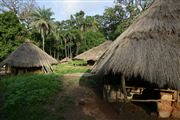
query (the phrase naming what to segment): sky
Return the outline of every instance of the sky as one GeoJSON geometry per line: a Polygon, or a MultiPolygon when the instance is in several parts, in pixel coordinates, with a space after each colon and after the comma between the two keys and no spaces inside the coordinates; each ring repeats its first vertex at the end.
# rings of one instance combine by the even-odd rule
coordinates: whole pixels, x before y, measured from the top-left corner
{"type": "Polygon", "coordinates": [[[112,7],[114,4],[114,0],[36,0],[37,4],[41,7],[45,6],[45,8],[51,8],[54,13],[54,18],[59,21],[64,20],[65,20],[69,19],[71,14],[76,14],[74,13],[81,11],[79,10],[83,10],[86,14],[87,15],[94,15],[98,14],[102,15],[104,11],[104,9],[108,7],[112,7]]]}

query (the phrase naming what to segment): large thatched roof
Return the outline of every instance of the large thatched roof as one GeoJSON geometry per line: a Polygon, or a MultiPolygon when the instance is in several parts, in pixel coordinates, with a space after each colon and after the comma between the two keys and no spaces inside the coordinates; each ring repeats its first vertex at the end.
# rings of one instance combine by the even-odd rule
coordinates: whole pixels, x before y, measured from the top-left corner
{"type": "Polygon", "coordinates": [[[90,49],[87,51],[81,54],[78,55],[73,59],[78,60],[86,60],[86,61],[90,60],[97,61],[100,56],[104,53],[112,42],[113,41],[107,41],[103,43],[96,47],[94,47],[91,49],[90,49]]]}
{"type": "Polygon", "coordinates": [[[46,66],[52,64],[56,64],[57,62],[57,60],[56,60],[49,55],[38,47],[31,42],[26,42],[24,43],[18,48],[8,56],[5,60],[0,63],[2,65],[6,64],[12,67],[35,67],[46,66]]]}
{"type": "Polygon", "coordinates": [[[155,2],[151,5],[149,9],[142,13],[134,23],[123,33],[113,42],[109,48],[97,62],[93,70],[93,72],[103,75],[110,73],[118,74],[121,73],[129,77],[133,76],[135,77],[139,76],[148,82],[157,84],[160,87],[167,85],[172,88],[180,89],[180,0],[155,0],[155,2]]]}

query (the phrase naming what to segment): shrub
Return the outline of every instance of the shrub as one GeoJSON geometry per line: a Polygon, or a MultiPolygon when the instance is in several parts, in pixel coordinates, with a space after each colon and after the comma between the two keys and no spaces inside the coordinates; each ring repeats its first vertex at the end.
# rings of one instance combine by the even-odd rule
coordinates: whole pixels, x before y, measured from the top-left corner
{"type": "Polygon", "coordinates": [[[47,112],[43,107],[44,104],[49,102],[50,98],[57,94],[58,91],[62,90],[62,83],[61,81],[56,79],[58,75],[51,74],[47,74],[49,75],[21,75],[8,77],[4,77],[0,82],[1,85],[5,94],[5,99],[3,109],[3,114],[8,120],[13,119],[23,120],[25,116],[30,120],[35,118],[39,119],[38,116],[41,118],[47,112]],[[36,106],[41,106],[39,107],[36,106]]]}
{"type": "Polygon", "coordinates": [[[87,61],[81,60],[74,60],[76,61],[72,61],[68,62],[69,65],[80,66],[86,66],[87,65],[87,61]]]}

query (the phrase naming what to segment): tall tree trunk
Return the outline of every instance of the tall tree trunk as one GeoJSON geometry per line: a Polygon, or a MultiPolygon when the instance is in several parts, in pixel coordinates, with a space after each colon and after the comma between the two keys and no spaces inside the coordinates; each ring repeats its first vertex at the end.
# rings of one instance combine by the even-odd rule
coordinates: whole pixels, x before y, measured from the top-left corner
{"type": "Polygon", "coordinates": [[[66,37],[64,41],[65,43],[65,58],[67,58],[67,48],[66,41],[66,37]]]}
{"type": "Polygon", "coordinates": [[[58,46],[57,55],[57,60],[59,60],[59,53],[60,51],[58,46]]]}
{"type": "Polygon", "coordinates": [[[42,34],[41,32],[42,42],[42,46],[44,52],[44,50],[45,38],[44,30],[41,29],[42,34]]]}
{"type": "Polygon", "coordinates": [[[63,39],[60,42],[61,47],[59,51],[60,53],[62,54],[62,57],[64,52],[62,46],[63,46],[63,39]],[[61,52],[60,52],[61,51],[61,52]]]}
{"type": "MultiPolygon", "coordinates": [[[[70,57],[72,60],[72,53],[71,44],[70,45],[70,57]]],[[[71,41],[69,42],[71,43],[71,41]]]]}
{"type": "Polygon", "coordinates": [[[50,50],[49,48],[50,52],[49,50],[50,53],[49,53],[52,57],[52,45],[50,40],[50,50]]]}
{"type": "Polygon", "coordinates": [[[54,39],[53,46],[54,54],[54,58],[56,58],[56,52],[55,45],[55,41],[54,39]]]}
{"type": "Polygon", "coordinates": [[[69,50],[69,43],[67,48],[68,58],[70,57],[69,50]]]}
{"type": "Polygon", "coordinates": [[[78,43],[80,42],[76,43],[76,57],[79,53],[80,43],[78,43]]]}
{"type": "Polygon", "coordinates": [[[56,58],[56,50],[54,48],[54,58],[56,58]]]}

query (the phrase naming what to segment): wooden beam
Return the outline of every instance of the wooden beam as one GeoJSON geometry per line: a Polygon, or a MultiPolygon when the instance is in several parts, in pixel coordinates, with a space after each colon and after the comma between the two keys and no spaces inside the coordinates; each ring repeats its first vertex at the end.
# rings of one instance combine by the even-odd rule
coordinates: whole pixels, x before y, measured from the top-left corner
{"type": "Polygon", "coordinates": [[[175,102],[177,100],[172,99],[174,100],[167,100],[155,99],[157,100],[153,99],[141,100],[139,100],[133,99],[129,101],[134,102],[157,102],[168,101],[175,102]]]}
{"type": "MultiPolygon", "coordinates": [[[[167,89],[150,89],[153,90],[160,91],[171,92],[175,92],[175,90],[167,89]]],[[[133,89],[148,89],[146,88],[140,87],[136,87],[126,86],[126,88],[133,89]]]]}

